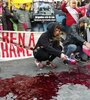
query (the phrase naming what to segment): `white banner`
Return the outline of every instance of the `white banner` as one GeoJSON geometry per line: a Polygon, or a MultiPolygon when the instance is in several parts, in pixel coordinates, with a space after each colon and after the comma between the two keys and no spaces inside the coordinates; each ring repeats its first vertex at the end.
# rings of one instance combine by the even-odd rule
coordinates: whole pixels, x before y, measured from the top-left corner
{"type": "Polygon", "coordinates": [[[31,57],[33,56],[33,52],[32,50],[35,46],[38,39],[42,32],[41,33],[39,32],[26,32],[22,31],[24,32],[18,31],[1,31],[0,34],[0,61],[7,60],[11,60],[25,58],[31,57]]]}

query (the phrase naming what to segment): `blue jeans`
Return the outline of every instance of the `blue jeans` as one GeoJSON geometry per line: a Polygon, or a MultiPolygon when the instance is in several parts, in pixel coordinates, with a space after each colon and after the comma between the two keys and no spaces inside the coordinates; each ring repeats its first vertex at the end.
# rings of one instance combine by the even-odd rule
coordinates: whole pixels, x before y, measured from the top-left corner
{"type": "Polygon", "coordinates": [[[69,45],[65,47],[65,52],[68,57],[70,57],[71,53],[75,52],[77,48],[78,47],[74,44],[69,44],[69,45]]]}
{"type": "Polygon", "coordinates": [[[78,46],[77,46],[74,44],[69,44],[69,45],[65,47],[65,52],[68,57],[70,57],[72,53],[80,52],[79,53],[79,57],[80,55],[81,60],[87,61],[88,60],[88,56],[82,51],[82,47],[78,46]]]}

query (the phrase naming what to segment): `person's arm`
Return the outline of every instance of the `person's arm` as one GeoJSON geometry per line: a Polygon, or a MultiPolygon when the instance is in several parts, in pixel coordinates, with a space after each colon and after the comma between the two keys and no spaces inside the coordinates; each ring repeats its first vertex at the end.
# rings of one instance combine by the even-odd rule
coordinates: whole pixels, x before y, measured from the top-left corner
{"type": "Polygon", "coordinates": [[[18,9],[14,14],[14,15],[18,20],[18,22],[22,23],[20,19],[20,11],[18,9]]]}
{"type": "Polygon", "coordinates": [[[40,38],[40,42],[41,44],[39,45],[43,46],[43,47],[47,52],[56,56],[60,57],[61,53],[61,50],[58,50],[52,47],[52,45],[50,45],[47,35],[44,33],[40,38]]]}
{"type": "Polygon", "coordinates": [[[78,7],[79,13],[79,18],[83,17],[83,15],[84,17],[86,13],[86,9],[85,6],[81,6],[83,7],[78,7]]]}
{"type": "Polygon", "coordinates": [[[3,8],[5,9],[5,13],[7,18],[12,18],[12,15],[8,8],[6,7],[7,8],[3,8]]]}
{"type": "Polygon", "coordinates": [[[84,45],[89,49],[90,49],[90,43],[86,41],[84,41],[83,44],[84,45]]]}
{"type": "Polygon", "coordinates": [[[78,43],[82,45],[84,44],[82,43],[86,41],[80,36],[78,34],[77,29],[78,31],[78,26],[75,24],[73,24],[69,30],[70,35],[74,38],[75,38],[78,43]]]}
{"type": "Polygon", "coordinates": [[[71,32],[70,33],[76,40],[80,45],[85,45],[86,47],[90,49],[90,43],[85,40],[80,36],[78,35],[77,30],[78,27],[76,25],[72,25],[71,28],[71,32]]]}
{"type": "Polygon", "coordinates": [[[67,2],[65,0],[61,5],[61,10],[66,13],[68,12],[66,8],[67,2]]]}

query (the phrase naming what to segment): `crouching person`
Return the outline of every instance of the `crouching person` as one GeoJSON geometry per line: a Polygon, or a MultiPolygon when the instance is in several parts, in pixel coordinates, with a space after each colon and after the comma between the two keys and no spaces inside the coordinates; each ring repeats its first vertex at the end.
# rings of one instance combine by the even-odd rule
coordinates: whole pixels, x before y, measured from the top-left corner
{"type": "Polygon", "coordinates": [[[66,60],[66,58],[67,58],[65,54],[62,53],[62,47],[60,45],[60,37],[61,33],[59,32],[61,32],[61,28],[60,24],[55,22],[51,22],[51,24],[50,22],[47,28],[47,31],[40,36],[40,38],[39,38],[35,48],[33,52],[34,57],[35,59],[35,63],[38,68],[41,68],[45,66],[42,64],[42,61],[46,61],[46,65],[51,66],[49,67],[54,68],[57,66],[53,63],[52,62],[56,57],[60,57],[61,59],[66,60]]]}
{"type": "MultiPolygon", "coordinates": [[[[88,24],[89,20],[87,17],[82,17],[81,19],[80,17],[78,24],[73,24],[69,30],[69,34],[68,32],[66,39],[63,44],[65,48],[65,52],[68,57],[72,56],[71,57],[73,56],[71,54],[73,53],[77,53],[78,51],[79,55],[79,59],[82,61],[87,61],[88,59],[88,55],[85,55],[87,54],[83,52],[83,45],[87,47],[89,50],[90,48],[90,43],[88,42],[87,41],[87,37],[86,24],[88,24]]],[[[77,59],[77,54],[76,57],[77,59]]]]}

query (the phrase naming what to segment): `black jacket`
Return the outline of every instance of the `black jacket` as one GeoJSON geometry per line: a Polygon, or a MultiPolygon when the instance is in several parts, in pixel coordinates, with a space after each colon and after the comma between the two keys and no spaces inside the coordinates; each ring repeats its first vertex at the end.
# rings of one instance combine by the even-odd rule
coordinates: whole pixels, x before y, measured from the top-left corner
{"type": "Polygon", "coordinates": [[[87,40],[87,36],[85,28],[83,28],[81,29],[79,25],[80,24],[73,24],[69,29],[69,33],[68,33],[64,42],[63,43],[64,46],[71,44],[74,44],[78,46],[78,45],[81,46],[82,46],[85,41],[87,40]]]}
{"type": "Polygon", "coordinates": [[[60,57],[61,52],[62,48],[59,44],[60,40],[55,40],[54,37],[53,33],[55,28],[55,26],[59,23],[53,22],[49,24],[47,28],[47,30],[44,34],[43,32],[42,34],[38,40],[38,41],[35,48],[40,47],[41,47],[45,50],[47,50],[45,51],[52,55],[54,55],[60,57]],[[60,49],[56,49],[59,47],[60,47],[60,49]]]}

